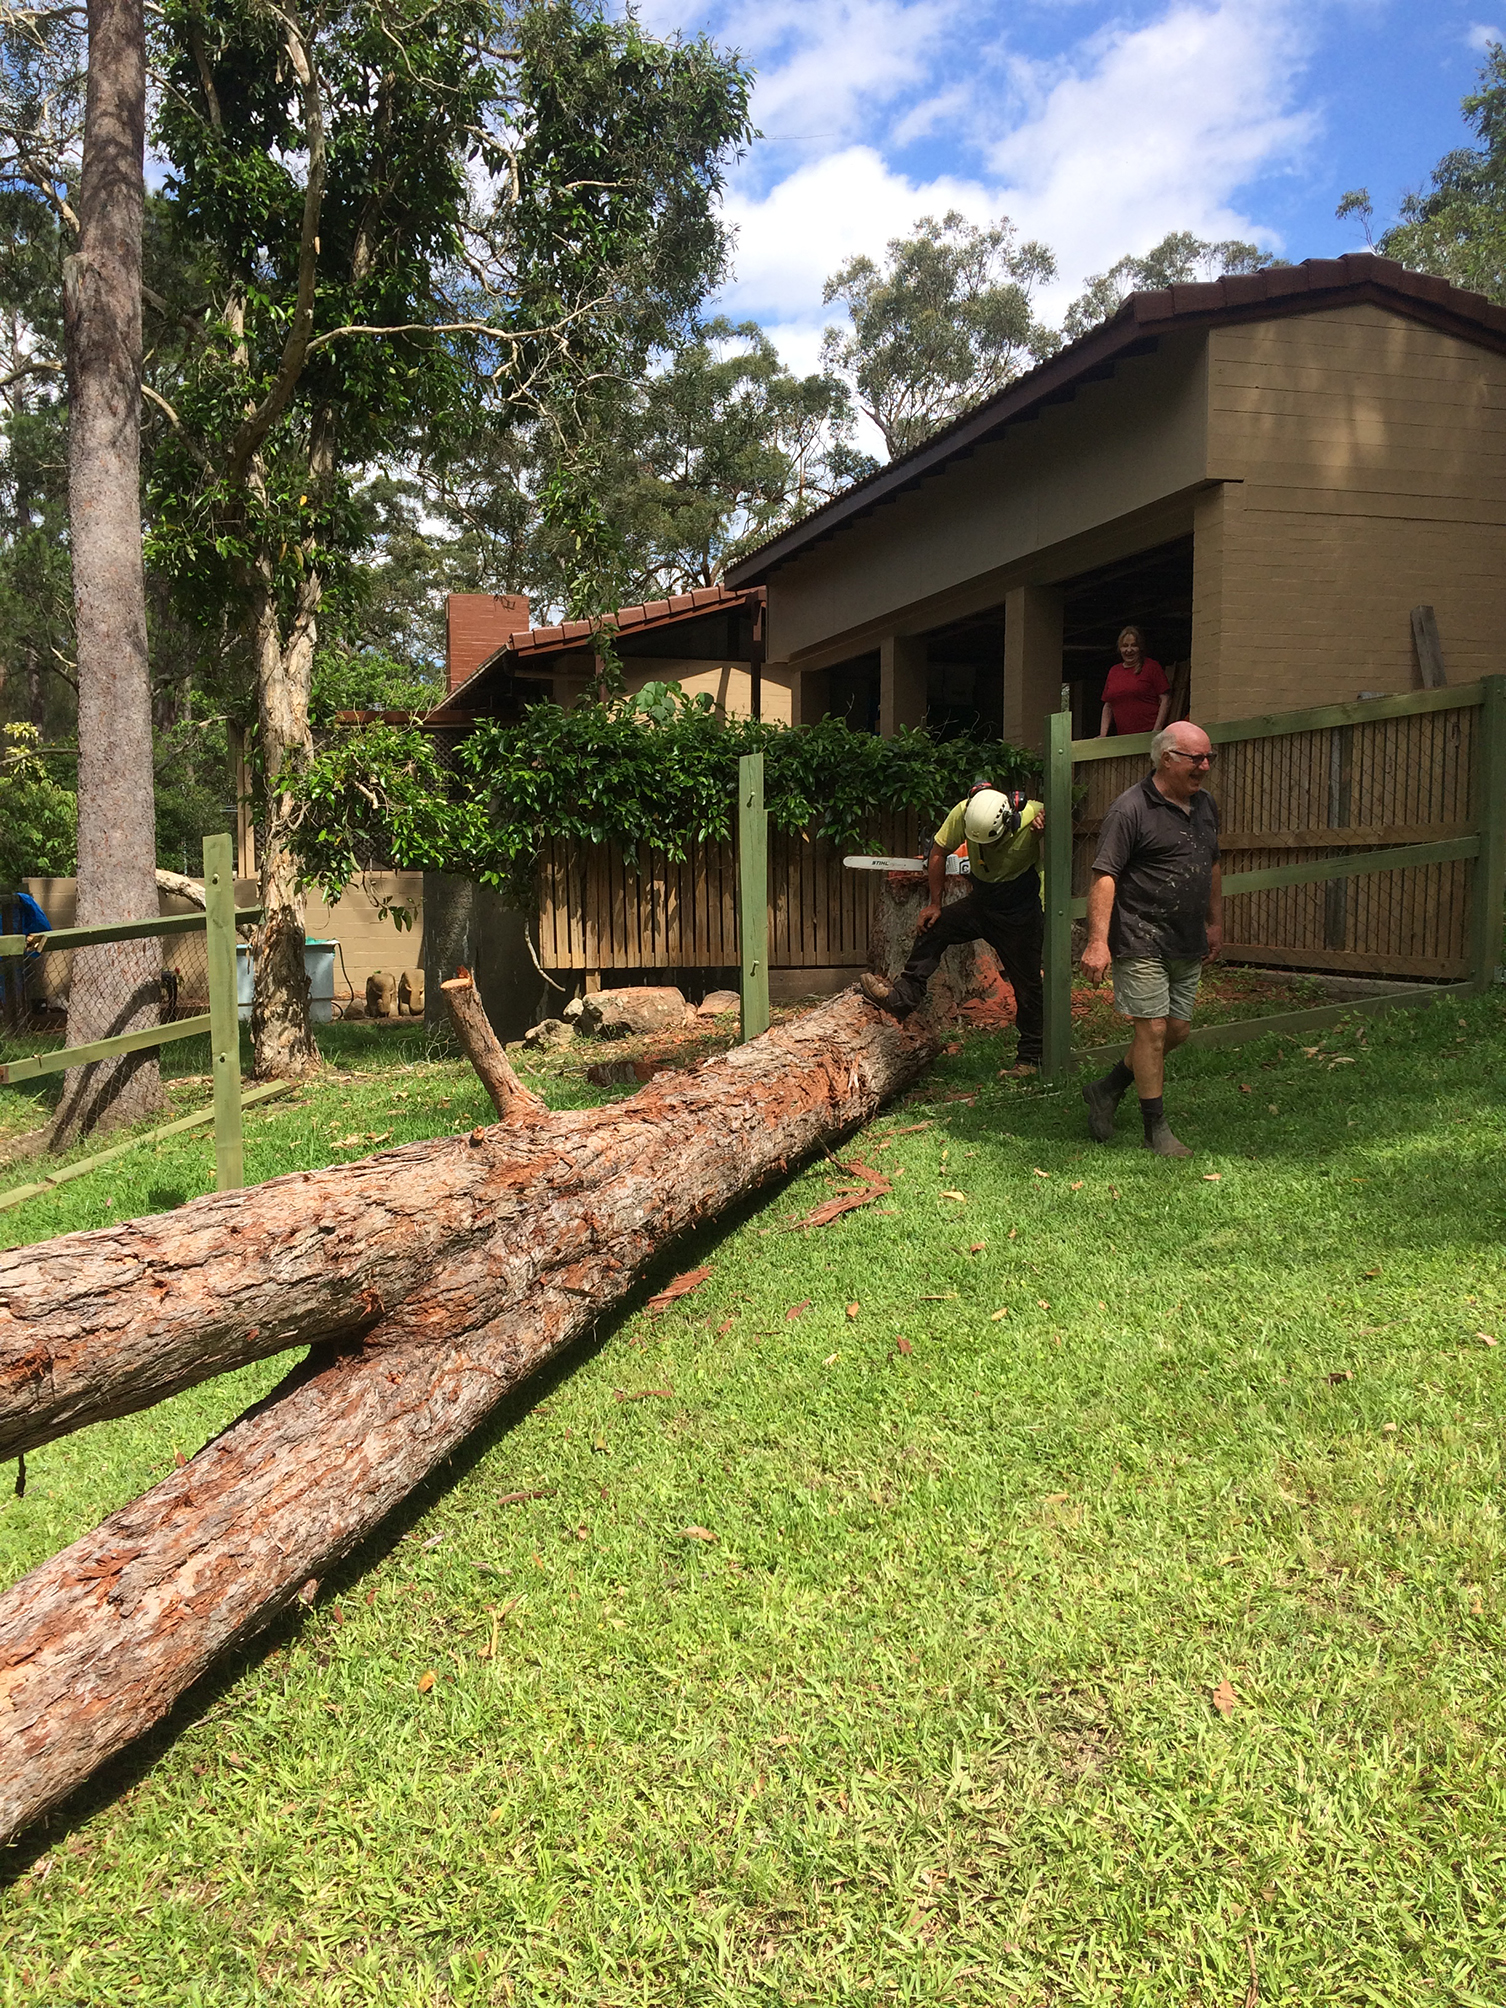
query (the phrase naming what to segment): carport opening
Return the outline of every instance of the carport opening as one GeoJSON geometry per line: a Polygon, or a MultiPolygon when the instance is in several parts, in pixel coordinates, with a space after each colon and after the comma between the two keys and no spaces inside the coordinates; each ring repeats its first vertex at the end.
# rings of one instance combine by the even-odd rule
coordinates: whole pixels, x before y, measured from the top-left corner
{"type": "Polygon", "coordinates": [[[927,654],[927,727],[942,739],[969,734],[990,740],[1001,737],[1003,724],[1004,614],[1001,606],[932,629],[925,638],[927,654]]]}
{"type": "Polygon", "coordinates": [[[1171,719],[1188,717],[1190,710],[1193,571],[1193,538],[1189,535],[1064,581],[1063,680],[1070,686],[1074,737],[1093,737],[1099,733],[1104,682],[1112,665],[1118,661],[1118,636],[1126,625],[1144,629],[1147,654],[1162,664],[1172,689],[1171,719]]]}

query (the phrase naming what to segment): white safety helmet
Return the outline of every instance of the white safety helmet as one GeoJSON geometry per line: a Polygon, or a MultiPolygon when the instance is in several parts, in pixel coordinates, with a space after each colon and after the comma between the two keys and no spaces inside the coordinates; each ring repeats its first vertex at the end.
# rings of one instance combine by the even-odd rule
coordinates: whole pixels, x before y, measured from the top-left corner
{"type": "Polygon", "coordinates": [[[964,830],[969,843],[988,844],[1013,833],[1019,828],[1019,812],[1005,794],[992,788],[983,788],[976,791],[966,803],[964,814],[964,830]]]}

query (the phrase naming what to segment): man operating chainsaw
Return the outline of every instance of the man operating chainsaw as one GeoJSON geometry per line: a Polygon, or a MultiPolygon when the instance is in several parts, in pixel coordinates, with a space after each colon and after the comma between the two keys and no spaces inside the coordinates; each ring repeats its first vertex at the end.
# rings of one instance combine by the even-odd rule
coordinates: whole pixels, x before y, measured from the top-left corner
{"type": "Polygon", "coordinates": [[[892,983],[882,975],[866,972],[859,981],[866,997],[900,1019],[920,1005],[928,983],[949,946],[980,938],[993,948],[1014,991],[1019,1038],[1013,1076],[1022,1078],[1038,1072],[1042,1054],[1043,998],[1041,963],[1044,925],[1039,876],[1044,805],[1018,790],[1005,792],[980,782],[952,809],[934,836],[928,856],[928,903],[920,914],[916,946],[904,970],[892,983]],[[942,900],[947,858],[965,839],[970,887],[965,896],[944,908],[942,900]]]}

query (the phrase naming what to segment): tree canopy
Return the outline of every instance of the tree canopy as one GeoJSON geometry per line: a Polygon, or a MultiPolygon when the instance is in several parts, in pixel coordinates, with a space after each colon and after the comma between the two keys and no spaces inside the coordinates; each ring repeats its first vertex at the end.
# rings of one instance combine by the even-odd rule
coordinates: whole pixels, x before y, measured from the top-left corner
{"type": "Polygon", "coordinates": [[[825,282],[823,300],[847,306],[851,328],[830,327],[823,343],[822,362],[850,385],[859,405],[881,433],[891,457],[907,452],[973,403],[1004,386],[1030,363],[1052,352],[1061,338],[1035,318],[1031,304],[1032,288],[1056,275],[1056,261],[1047,245],[1021,240],[1007,217],[982,230],[951,210],[943,218],[920,218],[912,237],[891,239],[883,267],[865,255],[851,259],[825,282]]]}

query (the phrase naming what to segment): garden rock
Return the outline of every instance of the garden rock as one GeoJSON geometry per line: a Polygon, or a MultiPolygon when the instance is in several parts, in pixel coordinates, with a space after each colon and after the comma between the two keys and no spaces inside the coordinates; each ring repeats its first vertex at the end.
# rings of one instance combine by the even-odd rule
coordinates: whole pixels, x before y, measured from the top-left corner
{"type": "Polygon", "coordinates": [[[605,1038],[660,1033],[684,1028],[687,1016],[687,1002],[680,989],[670,986],[644,986],[597,992],[584,998],[578,1021],[581,1032],[605,1038]]]}
{"type": "Polygon", "coordinates": [[[565,1021],[573,1024],[580,1018],[583,1008],[583,999],[578,997],[570,1000],[565,1006],[561,1015],[565,1021]]]}
{"type": "Polygon", "coordinates": [[[718,990],[710,993],[705,997],[697,1009],[696,1016],[703,1018],[710,1018],[738,1012],[741,1000],[736,992],[729,990],[718,990]]]}
{"type": "Polygon", "coordinates": [[[555,1050],[571,1044],[575,1040],[576,1030],[574,1026],[559,1019],[550,1018],[541,1021],[528,1029],[524,1035],[524,1043],[540,1050],[555,1050]]]}

